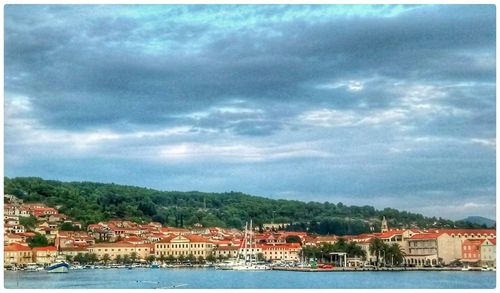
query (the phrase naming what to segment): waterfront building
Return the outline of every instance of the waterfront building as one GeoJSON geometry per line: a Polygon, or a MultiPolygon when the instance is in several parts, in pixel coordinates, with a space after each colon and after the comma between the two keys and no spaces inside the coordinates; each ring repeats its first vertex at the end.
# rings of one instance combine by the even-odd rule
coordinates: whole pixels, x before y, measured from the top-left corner
{"type": "Polygon", "coordinates": [[[171,235],[154,244],[154,252],[156,257],[158,258],[163,255],[163,256],[167,256],[171,255],[177,258],[182,255],[185,257],[192,255],[197,258],[201,256],[205,258],[210,255],[215,247],[213,243],[205,238],[198,235],[171,235]]]}
{"type": "Polygon", "coordinates": [[[44,265],[53,263],[56,259],[58,255],[58,254],[57,250],[55,246],[48,246],[44,247],[36,247],[32,249],[33,261],[34,262],[38,264],[44,264],[44,265]]]}
{"type": "Polygon", "coordinates": [[[467,239],[463,241],[462,248],[462,256],[461,261],[464,262],[474,263],[479,262],[481,257],[480,252],[481,254],[481,248],[480,250],[481,243],[485,240],[477,239],[467,239]]]}
{"type": "Polygon", "coordinates": [[[26,244],[13,243],[6,246],[4,246],[4,265],[24,265],[32,262],[32,251],[30,247],[26,244]]]}
{"type": "Polygon", "coordinates": [[[407,263],[412,265],[421,266],[427,265],[448,264],[453,261],[462,259],[462,247],[464,240],[473,240],[495,238],[496,231],[493,229],[428,229],[425,233],[415,234],[407,239],[409,248],[409,252],[406,257],[407,263]]]}
{"type": "Polygon", "coordinates": [[[492,267],[496,267],[496,238],[492,238],[490,239],[486,239],[482,242],[480,247],[481,263],[482,265],[486,265],[492,267]]]}
{"type": "Polygon", "coordinates": [[[84,254],[88,253],[87,246],[66,246],[64,247],[60,247],[59,250],[59,255],[66,256],[64,257],[69,256],[72,258],[73,258],[79,254],[85,255],[84,254]]]}
{"type": "Polygon", "coordinates": [[[284,244],[259,244],[258,247],[261,251],[264,256],[265,260],[278,261],[299,261],[300,259],[301,246],[300,243],[286,243],[284,244]]]}
{"type": "Polygon", "coordinates": [[[116,259],[117,255],[123,258],[126,254],[130,257],[132,253],[136,253],[137,259],[146,259],[152,252],[152,244],[134,244],[124,241],[121,241],[113,243],[97,243],[94,245],[87,248],[88,253],[92,254],[96,254],[98,259],[102,259],[106,253],[110,259],[116,259]]]}
{"type": "Polygon", "coordinates": [[[238,254],[239,248],[238,246],[217,246],[213,251],[213,256],[218,259],[221,257],[232,259],[236,258],[238,254]]]}

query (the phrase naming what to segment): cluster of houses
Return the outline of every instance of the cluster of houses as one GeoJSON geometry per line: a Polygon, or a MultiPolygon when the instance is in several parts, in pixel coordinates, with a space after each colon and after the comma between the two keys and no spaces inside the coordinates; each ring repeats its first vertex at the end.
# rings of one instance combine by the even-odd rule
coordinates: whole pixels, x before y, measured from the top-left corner
{"type": "MultiPolygon", "coordinates": [[[[123,220],[116,220],[91,224],[83,229],[80,223],[71,220],[56,209],[37,203],[24,203],[14,196],[5,195],[7,202],[4,206],[4,265],[23,265],[29,263],[47,264],[52,262],[60,255],[74,257],[78,255],[93,254],[100,260],[106,258],[112,261],[118,258],[124,258],[134,254],[138,260],[194,257],[198,259],[206,259],[210,256],[220,260],[234,257],[245,252],[259,255],[266,261],[302,261],[302,247],[307,246],[318,246],[324,243],[335,243],[342,237],[333,235],[325,236],[310,235],[304,232],[277,231],[270,229],[262,233],[253,233],[254,246],[245,245],[243,232],[237,229],[230,229],[215,227],[203,227],[199,224],[190,229],[163,226],[156,222],[141,224],[123,220]],[[50,246],[30,248],[27,242],[37,233],[44,235],[48,240],[50,246]],[[31,232],[19,224],[20,217],[33,217],[37,220],[35,227],[31,232]],[[71,225],[76,231],[61,230],[62,225],[71,225]]],[[[378,238],[389,244],[397,243],[405,253],[405,264],[415,266],[427,266],[446,265],[458,260],[462,262],[478,263],[482,265],[495,266],[496,260],[496,231],[492,229],[389,229],[385,217],[382,222],[382,232],[376,233],[341,236],[348,242],[354,242],[366,251],[366,259],[359,264],[373,262],[376,256],[370,254],[369,246],[373,239],[378,238]]]]}

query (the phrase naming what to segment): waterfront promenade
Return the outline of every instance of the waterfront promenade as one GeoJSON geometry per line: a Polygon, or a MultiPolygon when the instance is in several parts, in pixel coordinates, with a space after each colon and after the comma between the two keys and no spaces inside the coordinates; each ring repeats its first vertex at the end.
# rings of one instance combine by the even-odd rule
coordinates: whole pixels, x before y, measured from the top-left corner
{"type": "MultiPolygon", "coordinates": [[[[391,272],[420,271],[432,271],[465,272],[459,267],[401,267],[384,267],[378,268],[372,267],[368,268],[358,267],[344,267],[322,268],[300,267],[273,267],[272,270],[283,271],[311,272],[369,272],[391,272]]],[[[482,271],[482,269],[478,267],[476,268],[469,268],[468,271],[472,271],[476,272],[478,271],[482,271]]]]}

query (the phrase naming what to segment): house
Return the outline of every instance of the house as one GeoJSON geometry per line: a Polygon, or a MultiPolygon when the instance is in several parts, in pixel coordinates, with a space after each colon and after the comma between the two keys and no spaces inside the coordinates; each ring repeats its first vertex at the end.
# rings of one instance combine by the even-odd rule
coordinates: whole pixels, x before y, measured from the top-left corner
{"type": "Polygon", "coordinates": [[[480,253],[481,257],[480,260],[482,265],[486,265],[492,267],[496,267],[496,238],[488,238],[490,239],[485,239],[481,244],[480,249],[480,253]]]}
{"type": "Polygon", "coordinates": [[[58,213],[58,211],[56,209],[52,208],[48,208],[42,207],[44,208],[36,207],[38,208],[33,208],[31,211],[31,215],[32,215],[37,218],[47,218],[51,215],[57,215],[58,213]]]}
{"type": "Polygon", "coordinates": [[[14,243],[22,243],[26,242],[26,241],[25,237],[22,237],[21,235],[9,233],[4,235],[4,245],[6,245],[14,243]]]}
{"type": "Polygon", "coordinates": [[[15,234],[19,233],[23,233],[25,232],[25,228],[23,225],[17,224],[12,225],[8,224],[5,224],[4,227],[4,233],[15,233],[15,234]]]}
{"type": "Polygon", "coordinates": [[[36,247],[32,249],[33,259],[34,262],[38,264],[45,264],[43,265],[49,264],[54,262],[58,255],[58,252],[55,246],[46,246],[44,247],[36,247]]]}
{"type": "Polygon", "coordinates": [[[463,241],[462,246],[462,254],[461,261],[464,262],[475,263],[480,261],[481,257],[481,244],[486,240],[484,239],[467,239],[463,241]]]}
{"type": "Polygon", "coordinates": [[[32,252],[31,248],[27,244],[23,245],[18,243],[15,243],[4,246],[4,265],[24,265],[32,262],[32,252]]]}
{"type": "Polygon", "coordinates": [[[19,217],[17,216],[8,215],[4,215],[4,224],[11,225],[19,225],[19,217]]]}

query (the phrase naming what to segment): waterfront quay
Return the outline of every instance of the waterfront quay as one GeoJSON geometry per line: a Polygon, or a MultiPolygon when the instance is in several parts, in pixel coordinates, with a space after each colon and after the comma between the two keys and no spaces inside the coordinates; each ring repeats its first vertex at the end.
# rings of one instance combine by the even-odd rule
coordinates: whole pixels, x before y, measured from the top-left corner
{"type": "MultiPolygon", "coordinates": [[[[322,268],[300,267],[273,267],[272,270],[280,271],[311,272],[402,272],[409,271],[407,272],[420,271],[428,271],[426,272],[435,271],[461,272],[465,272],[462,268],[458,267],[399,267],[382,267],[378,268],[374,267],[342,267],[322,268]]],[[[470,268],[465,271],[486,271],[481,268],[477,267],[478,268],[470,268]]]]}

